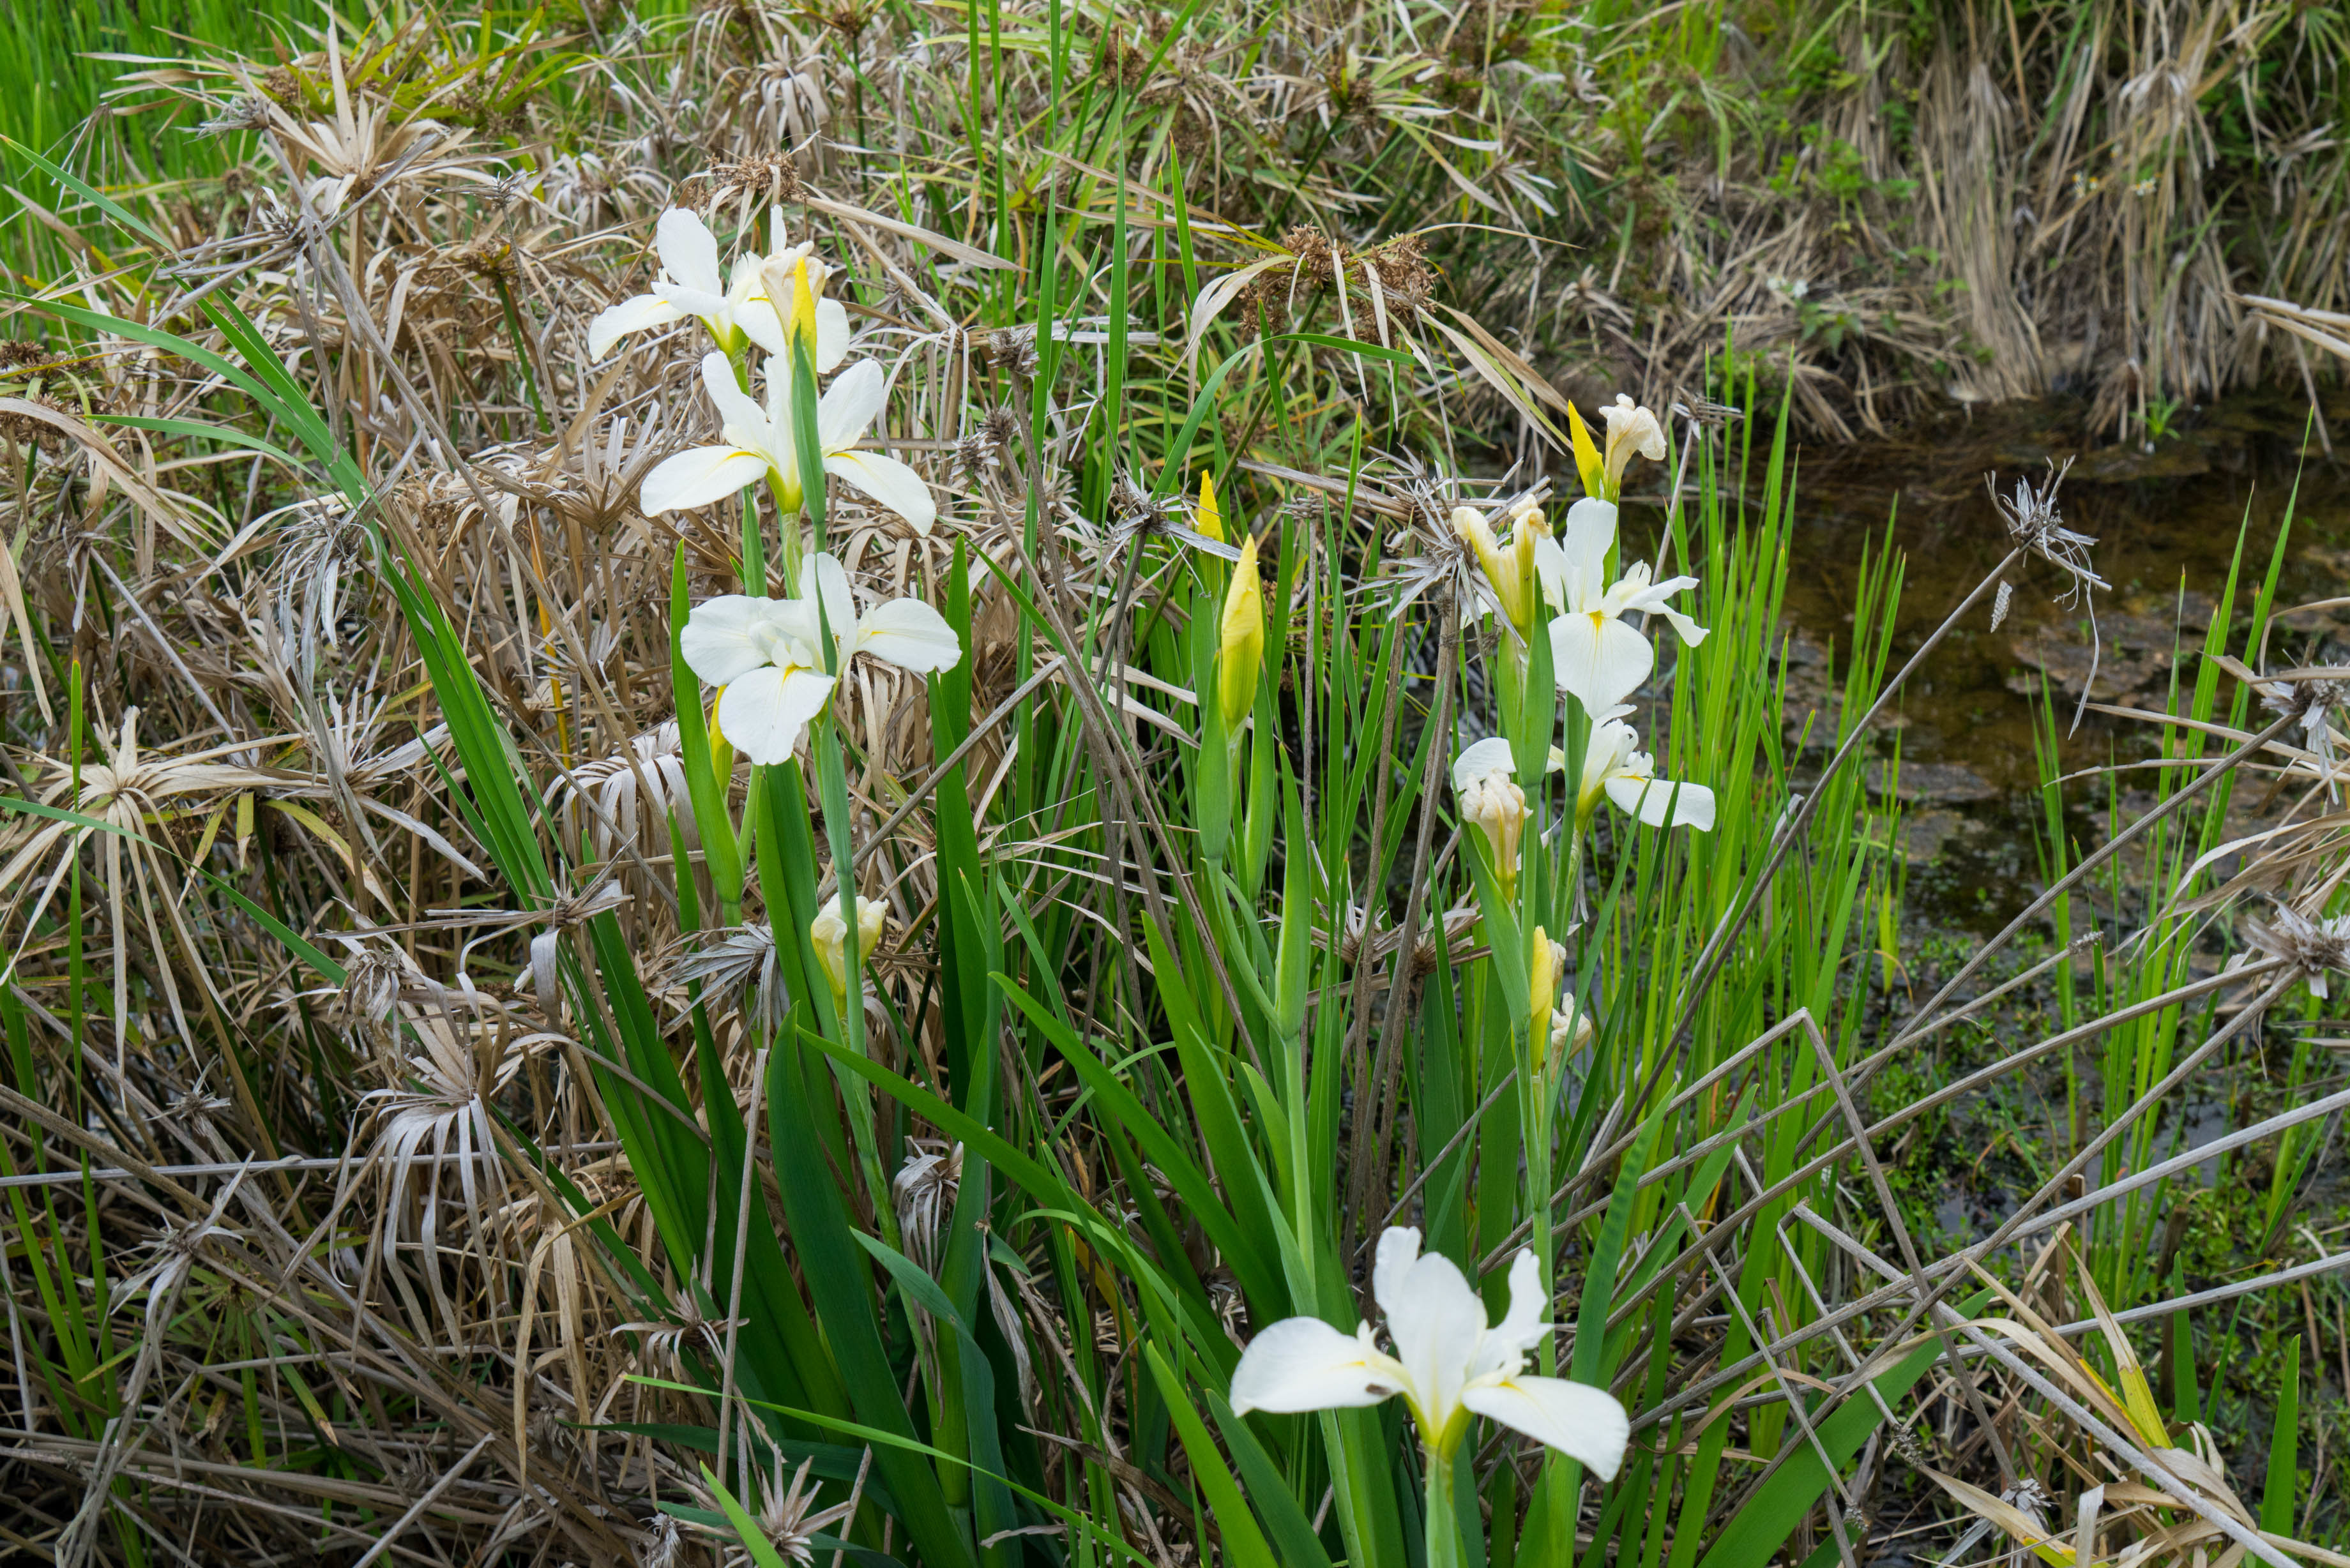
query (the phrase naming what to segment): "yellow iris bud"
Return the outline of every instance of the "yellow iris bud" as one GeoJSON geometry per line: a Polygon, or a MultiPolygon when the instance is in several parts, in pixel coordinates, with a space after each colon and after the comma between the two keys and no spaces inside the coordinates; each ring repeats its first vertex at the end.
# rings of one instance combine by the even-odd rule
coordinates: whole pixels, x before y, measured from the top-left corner
{"type": "Polygon", "coordinates": [[[721,685],[713,694],[706,717],[706,726],[711,746],[713,776],[722,782],[730,778],[733,771],[733,749],[722,730],[719,720],[719,708],[726,688],[721,685]]]}
{"type": "Polygon", "coordinates": [[[1620,497],[1623,473],[1635,453],[1660,462],[1667,456],[1668,445],[1663,427],[1652,410],[1635,404],[1628,396],[1619,394],[1613,403],[1599,410],[1606,425],[1605,451],[1595,442],[1580,413],[1569,405],[1570,436],[1577,471],[1587,496],[1613,502],[1620,497]]]}
{"type": "Polygon", "coordinates": [[[1568,409],[1571,445],[1578,475],[1587,497],[1613,501],[1617,497],[1608,490],[1605,465],[1601,453],[1579,412],[1571,403],[1568,409]]]}
{"type": "MultiPolygon", "coordinates": [[[[845,1000],[847,986],[847,961],[845,952],[847,928],[836,900],[827,904],[810,924],[810,939],[817,960],[825,971],[836,998],[845,1000]]],[[[858,896],[856,900],[858,932],[858,963],[861,964],[879,942],[886,919],[886,906],[879,901],[858,896]]]]}
{"type": "Polygon", "coordinates": [[[1228,738],[1236,742],[1240,728],[1253,707],[1264,646],[1264,616],[1256,538],[1252,535],[1244,539],[1238,562],[1234,566],[1221,619],[1218,667],[1218,696],[1228,738]]]}
{"type": "Polygon", "coordinates": [[[784,327],[787,346],[806,342],[813,360],[818,335],[815,306],[827,281],[822,264],[812,264],[806,245],[793,252],[767,259],[761,267],[761,282],[784,327]]]}
{"type": "Polygon", "coordinates": [[[1530,992],[1531,996],[1531,1036],[1537,1042],[1548,1041],[1560,973],[1565,962],[1564,949],[1548,939],[1544,929],[1537,925],[1531,934],[1530,992]]]}
{"type": "Polygon", "coordinates": [[[1505,548],[1482,514],[1471,508],[1457,508],[1451,518],[1456,533],[1471,545],[1509,619],[1523,636],[1530,634],[1536,617],[1538,587],[1535,556],[1539,535],[1546,525],[1539,508],[1523,507],[1514,514],[1512,537],[1505,548]]]}
{"type": "Polygon", "coordinates": [[[1199,534],[1222,543],[1226,538],[1218,501],[1210,474],[1203,472],[1201,480],[1200,498],[1195,514],[1195,529],[1199,534]]]}

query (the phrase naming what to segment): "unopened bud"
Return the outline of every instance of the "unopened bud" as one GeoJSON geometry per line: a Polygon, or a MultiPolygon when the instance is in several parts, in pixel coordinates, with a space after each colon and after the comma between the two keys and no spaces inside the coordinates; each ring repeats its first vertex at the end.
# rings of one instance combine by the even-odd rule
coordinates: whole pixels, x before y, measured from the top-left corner
{"type": "MultiPolygon", "coordinates": [[[[847,989],[847,961],[845,950],[847,929],[836,902],[828,904],[810,923],[810,938],[816,958],[826,972],[837,999],[845,999],[847,989]]],[[[858,896],[856,900],[858,932],[857,961],[860,966],[880,940],[886,920],[886,907],[881,901],[858,896]]]]}
{"type": "Polygon", "coordinates": [[[1263,590],[1258,569],[1258,549],[1254,535],[1245,537],[1233,570],[1222,613],[1217,675],[1218,697],[1228,739],[1236,739],[1241,726],[1253,707],[1263,659],[1265,634],[1263,590]]]}
{"type": "Polygon", "coordinates": [[[1195,515],[1195,528],[1198,533],[1220,543],[1226,539],[1218,501],[1211,475],[1203,471],[1201,480],[1200,495],[1195,515]]]}

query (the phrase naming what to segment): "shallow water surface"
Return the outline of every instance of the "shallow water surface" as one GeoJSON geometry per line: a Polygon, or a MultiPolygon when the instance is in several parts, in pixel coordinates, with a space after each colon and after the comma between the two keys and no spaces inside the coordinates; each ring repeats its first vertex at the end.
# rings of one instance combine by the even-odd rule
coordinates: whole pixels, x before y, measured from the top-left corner
{"type": "MultiPolygon", "coordinates": [[[[2339,456],[2328,456],[2307,425],[2307,400],[2280,392],[2242,394],[2198,410],[2152,453],[2083,442],[2080,407],[2044,403],[1950,415],[1879,443],[1802,448],[1795,484],[1796,522],[1787,600],[1794,688],[1820,691],[1845,668],[1861,562],[1890,535],[1908,559],[1891,663],[1897,669],[2006,554],[2010,541],[1984,484],[1990,473],[2011,493],[2018,477],[2045,480],[2049,461],[2075,460],[2057,495],[2065,525],[2095,538],[2089,558],[2111,587],[2093,594],[2098,641],[2091,701],[2160,711],[2173,673],[2174,651],[2197,649],[2241,545],[2242,566],[2229,651],[2243,659],[2249,609],[2290,508],[2292,523],[2279,587],[2280,608],[2350,594],[2350,397],[2336,397],[2327,410],[2339,456]]],[[[1969,613],[1898,698],[1887,725],[1898,731],[1911,912],[1935,924],[1976,929],[2003,923],[2040,882],[2032,825],[2041,817],[2035,732],[2043,679],[2064,732],[2093,665],[2088,607],[2064,596],[2068,581],[2044,561],[2022,570],[2007,619],[1993,633],[1988,599],[1969,613]]],[[[2271,634],[2267,668],[2350,660],[2350,605],[2291,615],[2271,634]]],[[[2090,711],[2060,745],[2068,771],[2147,755],[2155,726],[2090,711]]],[[[2102,834],[2103,792],[2081,784],[2067,792],[2073,835],[2092,842],[2102,834]]],[[[2193,681],[2191,656],[2178,674],[2193,681]]]]}

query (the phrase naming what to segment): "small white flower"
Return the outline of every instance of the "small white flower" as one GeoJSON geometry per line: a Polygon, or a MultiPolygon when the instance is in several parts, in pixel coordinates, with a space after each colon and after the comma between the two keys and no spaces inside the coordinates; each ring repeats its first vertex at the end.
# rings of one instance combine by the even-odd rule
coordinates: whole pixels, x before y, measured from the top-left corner
{"type": "Polygon", "coordinates": [[[1546,596],[1565,612],[1551,623],[1554,671],[1559,689],[1577,698],[1588,713],[1596,717],[1621,703],[1648,679],[1656,659],[1649,640],[1621,618],[1635,610],[1662,615],[1690,647],[1699,646],[1709,632],[1667,602],[1674,594],[1697,586],[1698,578],[1683,575],[1655,583],[1648,563],[1632,564],[1613,584],[1605,579],[1605,560],[1616,539],[1617,514],[1614,504],[1586,497],[1569,508],[1564,541],[1536,554],[1546,596]]]}
{"type": "Polygon", "coordinates": [[[1639,739],[1631,726],[1612,717],[1594,727],[1584,763],[1577,801],[1577,820],[1587,819],[1603,794],[1618,807],[1651,827],[1689,826],[1710,832],[1715,824],[1716,804],[1712,791],[1706,786],[1655,778],[1653,757],[1638,750],[1639,739]]]}
{"type": "Polygon", "coordinates": [[[1233,1376],[1230,1401],[1236,1416],[1253,1410],[1287,1413],[1372,1406],[1399,1393],[1407,1399],[1427,1449],[1441,1459],[1451,1455],[1466,1434],[1471,1415],[1482,1415],[1580,1460],[1603,1482],[1614,1479],[1629,1436],[1624,1407],[1605,1390],[1563,1379],[1521,1374],[1526,1353],[1556,1325],[1543,1320],[1550,1301],[1546,1281],[1532,1250],[1521,1250],[1511,1266],[1511,1305],[1502,1322],[1489,1325],[1482,1303],[1455,1263],[1439,1254],[1420,1255],[1418,1229],[1389,1228],[1378,1242],[1372,1293],[1385,1316],[1396,1354],[1379,1352],[1369,1323],[1361,1324],[1352,1337],[1317,1318],[1295,1317],[1272,1324],[1247,1345],[1233,1376]]]}
{"type": "Polygon", "coordinates": [[[807,722],[820,712],[849,659],[863,652],[910,671],[927,672],[951,669],[962,656],[957,636],[933,607],[911,597],[883,602],[859,618],[844,570],[830,554],[816,553],[803,563],[799,597],[788,600],[724,595],[695,607],[680,638],[685,661],[702,680],[722,688],[715,711],[723,736],[755,764],[789,761],[807,722]],[[824,633],[833,640],[833,658],[825,658],[824,633]]]}
{"type": "MultiPolygon", "coordinates": [[[[768,261],[794,264],[808,254],[813,245],[785,246],[780,208],[771,211],[771,254],[737,257],[729,278],[722,279],[716,240],[698,216],[685,209],[672,208],[663,213],[656,225],[656,249],[663,266],[650,291],[604,310],[590,324],[588,347],[590,360],[601,359],[621,337],[692,317],[702,318],[723,350],[736,352],[745,338],[774,355],[784,353],[785,338],[781,314],[770,300],[761,272],[768,261]]],[[[845,309],[838,301],[817,299],[818,371],[833,369],[847,354],[850,331],[845,309]]],[[[819,296],[827,269],[812,260],[808,266],[819,296]]]]}
{"type": "MultiPolygon", "coordinates": [[[[764,410],[739,388],[727,356],[712,352],[702,362],[705,389],[722,415],[723,444],[691,449],[663,461],[643,481],[639,504],[648,515],[711,504],[772,473],[783,507],[795,509],[801,504],[803,485],[791,424],[789,358],[780,355],[767,361],[768,402],[764,410]]],[[[909,465],[884,454],[853,450],[886,402],[887,389],[881,367],[868,358],[849,366],[823,395],[816,413],[824,470],[909,521],[920,533],[927,535],[937,514],[930,487],[909,465]]]]}

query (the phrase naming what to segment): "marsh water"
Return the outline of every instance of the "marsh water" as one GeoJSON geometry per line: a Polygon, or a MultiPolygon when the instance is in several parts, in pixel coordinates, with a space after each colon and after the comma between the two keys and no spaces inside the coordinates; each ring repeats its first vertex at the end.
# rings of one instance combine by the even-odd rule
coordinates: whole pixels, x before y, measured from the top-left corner
{"type": "MultiPolygon", "coordinates": [[[[2267,570],[2281,528],[2291,519],[2276,603],[2282,608],[2350,595],[2350,396],[2324,409],[2338,455],[2327,454],[2301,395],[2258,391],[2191,410],[2151,452],[2083,439],[2083,407],[2054,402],[1950,413],[1879,442],[1799,447],[1788,611],[1791,688],[1833,701],[1846,662],[1862,561],[1890,541],[1907,557],[1891,663],[1896,669],[2008,552],[2008,537],[1984,483],[1994,472],[2004,488],[2074,459],[2058,496],[2066,525],[2096,539],[2090,558],[2111,589],[2095,593],[2095,663],[2087,607],[2064,596],[2071,584],[2040,561],[2020,574],[2008,618],[1993,632],[1988,599],[1967,615],[1897,701],[1886,727],[1898,731],[1900,766],[1891,789],[1902,801],[1910,918],[1944,929],[1983,930],[2011,919],[2039,884],[2041,691],[2051,693],[2066,771],[2146,757],[2158,732],[2149,722],[2089,711],[2067,734],[2085,682],[2093,702],[2161,711],[2178,650],[2182,681],[2192,682],[2204,629],[2242,552],[2230,652],[2244,657],[2251,598],[2267,570]]],[[[2350,659],[2350,603],[2287,617],[2270,636],[2269,668],[2350,659]]],[[[2068,822],[2076,842],[2095,843],[2103,834],[2104,792],[2085,781],[2067,789],[2068,822]]],[[[2153,800],[2151,791],[2126,783],[2125,807],[2153,800]]]]}

